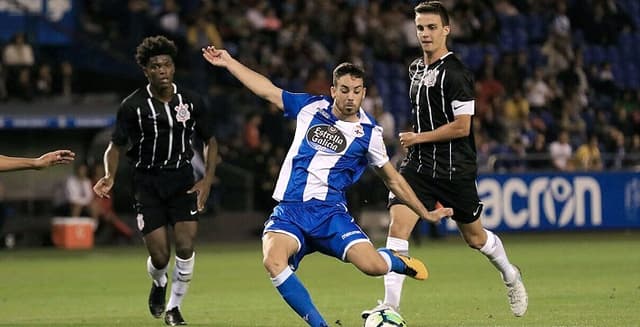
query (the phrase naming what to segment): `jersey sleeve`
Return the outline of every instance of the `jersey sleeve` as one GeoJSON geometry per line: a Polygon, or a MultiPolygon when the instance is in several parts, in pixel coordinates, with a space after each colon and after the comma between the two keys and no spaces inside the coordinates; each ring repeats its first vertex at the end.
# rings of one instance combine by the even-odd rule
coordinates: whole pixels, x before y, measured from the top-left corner
{"type": "Polygon", "coordinates": [[[284,117],[293,119],[297,116],[302,108],[309,103],[318,97],[305,93],[294,93],[286,91],[282,91],[282,97],[284,108],[284,117]]]}
{"type": "Polygon", "coordinates": [[[206,102],[200,96],[196,95],[192,95],[192,100],[194,117],[195,121],[195,130],[199,137],[206,143],[213,135],[213,120],[211,116],[211,111],[206,102]]]}
{"type": "Polygon", "coordinates": [[[124,100],[120,105],[117,113],[114,131],[112,132],[111,139],[112,143],[118,146],[123,146],[127,144],[129,139],[128,125],[131,121],[132,110],[127,104],[124,100]]]}
{"type": "Polygon", "coordinates": [[[473,75],[468,69],[451,69],[446,71],[444,86],[445,98],[450,102],[455,116],[463,114],[468,114],[473,115],[475,112],[475,96],[473,75]]]}
{"type": "Polygon", "coordinates": [[[371,137],[367,154],[367,159],[370,165],[374,166],[379,168],[385,165],[389,160],[387,153],[386,147],[383,140],[382,131],[383,131],[380,126],[376,126],[372,131],[371,137]]]}

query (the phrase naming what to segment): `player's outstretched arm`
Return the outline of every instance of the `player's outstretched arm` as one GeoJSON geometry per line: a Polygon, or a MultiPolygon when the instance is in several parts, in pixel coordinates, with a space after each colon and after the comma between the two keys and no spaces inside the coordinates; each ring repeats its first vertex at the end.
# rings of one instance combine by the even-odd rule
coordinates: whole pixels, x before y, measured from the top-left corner
{"type": "Polygon", "coordinates": [[[249,68],[235,59],[224,49],[217,49],[212,45],[202,49],[203,57],[210,63],[215,66],[224,67],[242,83],[255,94],[276,105],[279,109],[283,110],[282,89],[275,86],[268,78],[249,68]]]}
{"type": "Polygon", "coordinates": [[[30,169],[41,169],[60,164],[67,164],[71,162],[75,159],[75,153],[69,150],[58,150],[46,153],[37,158],[25,158],[4,156],[0,155],[0,171],[10,171],[30,169]]]}
{"type": "Polygon", "coordinates": [[[114,184],[115,177],[117,172],[120,154],[121,150],[119,146],[116,145],[112,142],[110,142],[104,154],[104,162],[105,176],[99,179],[94,186],[93,189],[96,194],[97,195],[102,198],[110,198],[109,193],[114,184]]]}
{"type": "Polygon", "coordinates": [[[403,176],[399,174],[393,166],[388,161],[385,165],[379,168],[375,167],[374,170],[383,180],[385,184],[401,201],[412,209],[419,216],[431,222],[439,222],[442,218],[452,216],[453,214],[453,209],[449,208],[440,208],[433,211],[428,211],[421,202],[403,176]]]}

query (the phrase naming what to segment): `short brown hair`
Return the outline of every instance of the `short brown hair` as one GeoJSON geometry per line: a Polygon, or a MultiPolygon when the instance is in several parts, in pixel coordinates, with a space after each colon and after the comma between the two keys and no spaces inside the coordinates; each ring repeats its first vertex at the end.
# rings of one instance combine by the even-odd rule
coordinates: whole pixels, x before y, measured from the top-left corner
{"type": "Polygon", "coordinates": [[[448,11],[440,1],[425,1],[418,4],[414,9],[415,14],[436,14],[440,16],[444,27],[450,25],[448,11]]]}
{"type": "Polygon", "coordinates": [[[345,75],[350,75],[354,77],[359,78],[364,80],[365,74],[364,69],[357,65],[347,62],[345,62],[340,64],[334,69],[333,74],[333,83],[334,87],[337,83],[337,80],[341,77],[345,75]]]}

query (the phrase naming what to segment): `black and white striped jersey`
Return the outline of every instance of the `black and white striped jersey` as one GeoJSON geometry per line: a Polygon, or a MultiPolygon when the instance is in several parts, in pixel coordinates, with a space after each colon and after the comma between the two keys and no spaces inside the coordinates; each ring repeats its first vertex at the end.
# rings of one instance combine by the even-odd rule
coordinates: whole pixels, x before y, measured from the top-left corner
{"type": "Polygon", "coordinates": [[[210,118],[201,98],[193,92],[182,89],[173,84],[174,94],[171,100],[166,103],[152,96],[150,86],[138,89],[122,101],[117,114],[116,125],[111,139],[114,144],[120,146],[131,144],[126,154],[134,168],[149,169],[177,169],[189,164],[193,154],[191,143],[194,130],[205,143],[212,135],[210,118]]]}
{"type": "MultiPolygon", "coordinates": [[[[415,59],[409,67],[411,112],[412,118],[413,131],[417,133],[435,130],[439,127],[453,121],[456,115],[465,114],[475,114],[475,100],[473,75],[453,53],[449,52],[438,60],[427,66],[422,58],[415,59]]],[[[475,177],[477,173],[476,152],[473,134],[471,129],[469,136],[443,142],[423,143],[412,146],[409,150],[403,166],[412,167],[421,173],[428,174],[434,178],[453,179],[475,177]]]]}

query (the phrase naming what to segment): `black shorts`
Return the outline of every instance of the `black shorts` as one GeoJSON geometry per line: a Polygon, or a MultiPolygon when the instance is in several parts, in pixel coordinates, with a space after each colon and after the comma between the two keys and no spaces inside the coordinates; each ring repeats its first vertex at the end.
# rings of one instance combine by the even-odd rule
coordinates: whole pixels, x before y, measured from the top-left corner
{"type": "Polygon", "coordinates": [[[186,193],[194,184],[194,179],[192,167],[188,165],[175,170],[159,169],[149,170],[135,169],[133,176],[137,225],[139,230],[145,235],[160,227],[171,225],[181,221],[197,221],[198,217],[196,192],[190,194],[186,193]]]}
{"type": "MultiPolygon", "coordinates": [[[[444,206],[453,208],[454,214],[451,218],[460,223],[471,223],[478,219],[482,213],[483,205],[480,201],[477,190],[476,180],[474,178],[450,180],[437,178],[435,179],[428,175],[419,173],[414,169],[407,167],[403,167],[399,170],[401,174],[412,188],[425,207],[430,210],[434,210],[438,201],[444,206]]],[[[398,204],[404,204],[402,201],[390,193],[388,207],[398,204]]]]}

